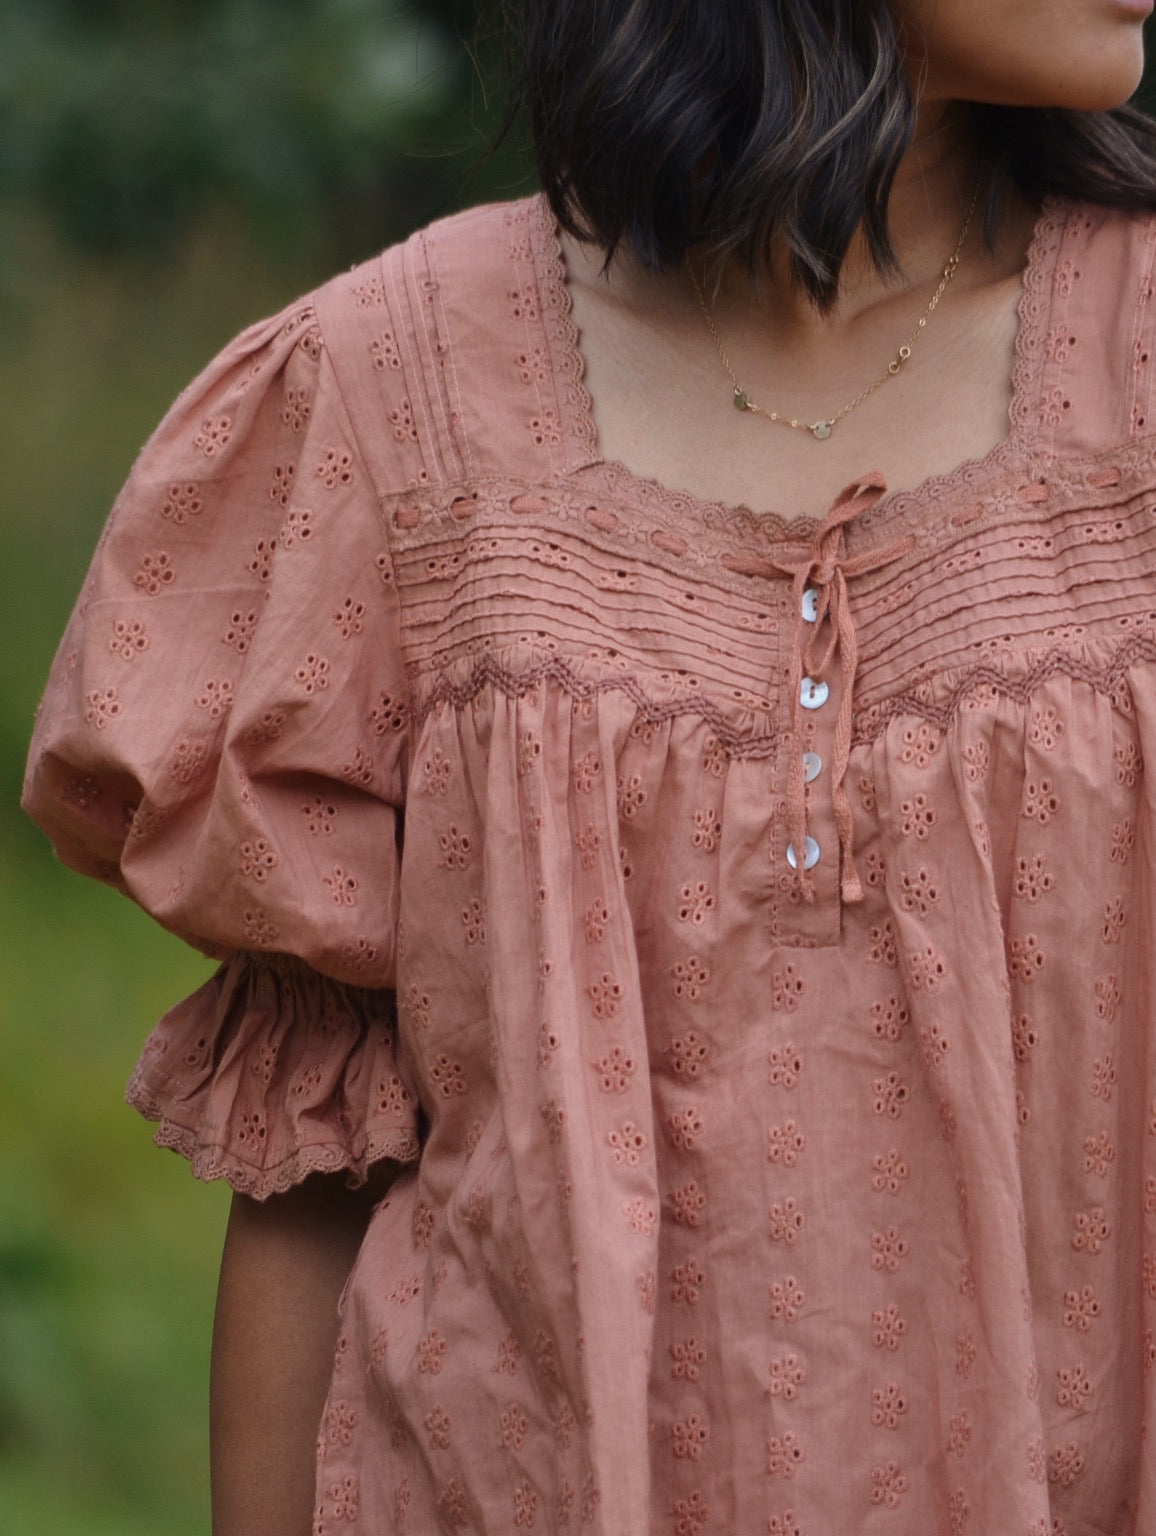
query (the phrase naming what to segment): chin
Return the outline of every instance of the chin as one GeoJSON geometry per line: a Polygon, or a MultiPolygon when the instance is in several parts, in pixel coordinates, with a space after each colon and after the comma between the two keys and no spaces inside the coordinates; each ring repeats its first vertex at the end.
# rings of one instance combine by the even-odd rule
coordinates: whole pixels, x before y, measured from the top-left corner
{"type": "Polygon", "coordinates": [[[1065,108],[1076,111],[1096,112],[1110,110],[1129,101],[1140,85],[1144,71],[1143,50],[1135,50],[1127,60],[1119,61],[1102,60],[1099,69],[1084,63],[1073,69],[1069,77],[1050,93],[1051,99],[1039,101],[1038,105],[1065,108]]]}
{"type": "Polygon", "coordinates": [[[976,82],[970,90],[963,93],[966,99],[991,105],[1061,109],[1082,112],[1104,112],[1123,105],[1133,97],[1143,78],[1143,57],[1138,57],[1121,64],[1106,60],[1099,62],[1100,68],[1089,67],[1087,62],[1076,65],[1061,77],[1053,73],[1018,79],[1014,85],[995,82],[976,82]]]}
{"type": "Polygon", "coordinates": [[[1080,40],[1065,41],[1058,47],[1039,46],[1027,57],[1019,46],[1002,51],[991,47],[981,56],[972,47],[958,52],[954,58],[934,60],[924,82],[924,98],[969,100],[992,105],[1098,112],[1113,109],[1131,100],[1142,80],[1145,62],[1142,29],[1137,25],[1105,31],[1097,27],[1080,40]]]}

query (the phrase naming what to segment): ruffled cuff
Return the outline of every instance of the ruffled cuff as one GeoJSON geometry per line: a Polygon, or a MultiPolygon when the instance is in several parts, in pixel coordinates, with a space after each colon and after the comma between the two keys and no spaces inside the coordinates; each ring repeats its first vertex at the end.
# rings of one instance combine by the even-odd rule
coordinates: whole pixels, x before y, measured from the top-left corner
{"type": "Polygon", "coordinates": [[[259,1199],[288,1190],[313,1172],[349,1170],[351,1183],[362,1183],[371,1164],[383,1159],[414,1163],[421,1152],[417,1096],[397,1058],[394,993],[358,988],[326,978],[291,956],[240,954],[233,956],[208,983],[164,1016],[150,1036],[127,1089],[127,1102],[158,1124],[155,1142],[187,1156],[198,1179],[225,1179],[234,1190],[259,1199]]]}

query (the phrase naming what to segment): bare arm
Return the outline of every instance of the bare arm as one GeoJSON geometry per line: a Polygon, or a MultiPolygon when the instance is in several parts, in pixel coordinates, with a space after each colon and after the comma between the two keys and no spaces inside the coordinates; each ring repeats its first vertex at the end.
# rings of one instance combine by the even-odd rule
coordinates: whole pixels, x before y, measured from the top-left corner
{"type": "Polygon", "coordinates": [[[365,1189],[350,1192],[340,1175],[313,1175],[295,1190],[262,1203],[234,1195],[225,1241],[213,1335],[211,1397],[213,1536],[310,1536],[313,1521],[315,1446],[337,1338],[337,1302],[361,1243],[374,1202],[382,1197],[399,1168],[385,1163],[375,1168],[365,1189]]]}

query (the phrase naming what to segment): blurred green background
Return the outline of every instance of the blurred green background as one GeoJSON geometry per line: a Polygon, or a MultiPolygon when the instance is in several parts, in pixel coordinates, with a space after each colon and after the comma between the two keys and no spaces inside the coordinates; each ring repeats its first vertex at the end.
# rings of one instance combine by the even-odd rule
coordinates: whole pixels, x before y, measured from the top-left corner
{"type": "Polygon", "coordinates": [[[497,47],[478,32],[475,8],[462,0],[0,0],[0,425],[4,554],[0,562],[0,1502],[0,1531],[10,1536],[206,1536],[208,1341],[227,1190],[195,1184],[181,1160],[150,1148],[150,1129],[122,1104],[123,1086],[145,1035],[159,1014],[203,980],[211,968],[117,895],[63,871],[17,805],[23,758],[39,691],[104,517],[140,445],[174,395],[232,334],[328,276],[454,207],[528,189],[517,137],[486,161],[501,107],[493,95],[497,47]]]}
{"type": "Polygon", "coordinates": [[[207,976],[209,967],[114,894],[64,873],[16,808],[24,753],[38,694],[103,518],[139,446],[177,391],[234,332],[331,274],[454,207],[529,189],[519,133],[487,155],[501,112],[494,27],[466,0],[0,0],[0,428],[5,556],[0,561],[0,1472],[0,1531],[13,1536],[205,1536],[208,1530],[206,1417],[209,1326],[227,1191],[195,1185],[180,1160],[150,1151],[148,1128],[120,1103],[123,1084],[152,1021],[207,976]]]}

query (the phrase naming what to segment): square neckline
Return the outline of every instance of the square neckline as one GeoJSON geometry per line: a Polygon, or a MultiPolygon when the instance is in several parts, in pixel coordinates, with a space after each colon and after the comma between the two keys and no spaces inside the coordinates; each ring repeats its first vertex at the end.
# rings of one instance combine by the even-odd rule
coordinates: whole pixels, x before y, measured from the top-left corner
{"type": "MultiPolygon", "coordinates": [[[[755,523],[791,542],[810,538],[823,519],[807,515],[793,516],[777,508],[757,510],[744,503],[701,496],[642,473],[603,453],[595,420],[593,398],[587,384],[584,339],[575,315],[560,227],[544,192],[532,198],[531,225],[535,275],[543,301],[543,313],[554,321],[545,327],[556,375],[570,386],[558,392],[563,433],[570,451],[569,474],[603,483],[613,495],[678,508],[697,523],[755,523]]],[[[888,492],[857,523],[864,531],[917,522],[924,532],[929,526],[928,507],[934,507],[938,523],[966,492],[977,493],[982,486],[1014,470],[1031,479],[1045,355],[1044,342],[1051,311],[1050,293],[1072,207],[1069,199],[1049,193],[1036,216],[1022,271],[1018,298],[1007,434],[982,455],[967,458],[950,470],[927,476],[911,488],[888,492]]]]}

